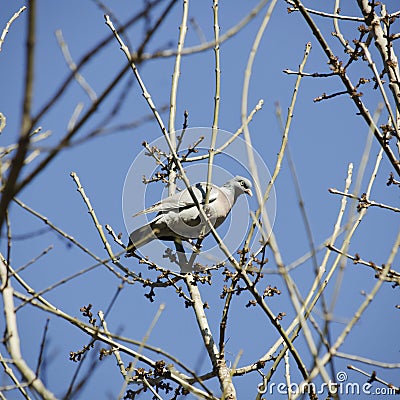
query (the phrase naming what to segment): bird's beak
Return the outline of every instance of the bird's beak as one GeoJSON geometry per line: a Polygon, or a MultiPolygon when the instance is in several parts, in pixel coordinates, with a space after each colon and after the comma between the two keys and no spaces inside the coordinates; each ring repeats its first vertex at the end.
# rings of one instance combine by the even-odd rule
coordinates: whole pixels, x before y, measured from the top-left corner
{"type": "Polygon", "coordinates": [[[253,194],[251,190],[252,189],[245,189],[247,190],[243,191],[251,197],[253,196],[253,194]]]}

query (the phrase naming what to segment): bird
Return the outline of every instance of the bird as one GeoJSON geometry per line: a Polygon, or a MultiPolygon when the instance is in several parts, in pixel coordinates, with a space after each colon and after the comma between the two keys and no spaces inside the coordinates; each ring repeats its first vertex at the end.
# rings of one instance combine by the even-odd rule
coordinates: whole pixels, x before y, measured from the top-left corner
{"type": "MultiPolygon", "coordinates": [[[[182,240],[191,243],[193,239],[198,239],[203,238],[210,233],[210,228],[202,216],[187,187],[185,190],[168,197],[137,213],[133,217],[154,212],[157,212],[156,217],[149,222],[130,233],[127,249],[127,255],[134,254],[134,251],[155,239],[166,241],[174,241],[178,251],[184,252],[182,245],[182,240]]],[[[208,204],[206,206],[206,201],[207,183],[203,182],[192,185],[191,188],[200,206],[202,206],[206,214],[214,228],[219,227],[227,217],[239,196],[245,194],[252,196],[252,185],[249,179],[239,176],[235,176],[220,187],[211,184],[208,204]]]]}

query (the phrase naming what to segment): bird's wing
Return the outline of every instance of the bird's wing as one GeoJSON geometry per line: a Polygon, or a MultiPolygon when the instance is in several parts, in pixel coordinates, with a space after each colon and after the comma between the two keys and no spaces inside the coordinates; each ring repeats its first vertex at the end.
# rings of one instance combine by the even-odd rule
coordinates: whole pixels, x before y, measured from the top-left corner
{"type": "MultiPolygon", "coordinates": [[[[185,209],[193,207],[197,207],[188,189],[186,189],[181,192],[168,197],[158,202],[146,209],[135,214],[134,217],[136,216],[153,212],[159,212],[166,213],[170,211],[178,211],[181,209],[185,209]]],[[[199,183],[191,187],[196,198],[200,204],[205,204],[206,191],[207,183],[199,183]]],[[[210,193],[209,202],[210,203],[214,202],[217,199],[218,193],[220,189],[216,186],[212,185],[210,193]]]]}
{"type": "MultiPolygon", "coordinates": [[[[200,205],[204,205],[206,197],[207,185],[205,182],[195,184],[191,187],[195,196],[197,200],[200,205]]],[[[179,204],[178,208],[184,208],[197,207],[188,189],[185,189],[181,194],[179,200],[179,204]]],[[[209,203],[214,202],[217,198],[220,189],[212,184],[209,199],[209,203]]]]}

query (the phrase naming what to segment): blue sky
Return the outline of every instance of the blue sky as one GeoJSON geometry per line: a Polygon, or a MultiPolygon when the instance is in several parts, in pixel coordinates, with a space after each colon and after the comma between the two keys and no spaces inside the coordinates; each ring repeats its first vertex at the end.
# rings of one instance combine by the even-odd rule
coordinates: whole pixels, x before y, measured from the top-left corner
{"type": "MultiPolygon", "coordinates": [[[[136,129],[121,130],[64,150],[18,197],[101,257],[107,257],[96,230],[69,174],[72,170],[78,174],[102,225],[109,224],[126,239],[122,200],[125,179],[131,165],[143,148],[141,142],[159,140],[161,133],[156,122],[152,120],[136,129]]],[[[289,137],[289,145],[315,244],[319,245],[331,235],[342,198],[328,193],[328,187],[343,189],[349,162],[353,163],[356,177],[369,129],[347,95],[316,103],[312,100],[322,94],[344,90],[338,77],[316,79],[304,78],[301,83],[289,137]]],[[[285,1],[278,1],[256,57],[252,74],[248,101],[249,111],[263,98],[264,104],[249,126],[254,147],[270,171],[274,168],[281,137],[275,106],[278,102],[285,119],[296,77],[282,73],[285,68],[296,70],[302,59],[306,42],[311,41],[312,49],[305,68],[306,72],[328,72],[326,57],[298,13],[287,14],[285,1]]],[[[35,73],[34,114],[45,104],[69,73],[54,33],[60,28],[75,62],[110,32],[104,22],[102,10],[92,1],[53,1],[39,0],[38,4],[35,73]]],[[[137,284],[124,287],[107,319],[110,328],[138,341],[144,336],[160,304],[165,302],[166,308],[150,336],[149,344],[164,348],[201,373],[210,369],[193,314],[172,289],[156,290],[156,301],[151,303],[142,295],[148,291],[137,284]]],[[[16,236],[12,249],[12,264],[18,269],[51,244],[54,249],[21,274],[37,291],[92,264],[92,260],[51,231],[25,236],[45,228],[44,224],[13,204],[11,208],[12,233],[16,236]]],[[[398,291],[386,283],[340,350],[345,352],[392,363],[399,361],[397,311],[398,291]]],[[[7,126],[0,138],[2,147],[14,143],[19,134],[24,74],[24,48],[27,17],[27,11],[12,25],[0,54],[0,110],[7,118],[7,126]]],[[[184,109],[189,112],[189,127],[211,127],[214,101],[214,54],[211,50],[183,57],[177,102],[176,127],[181,129],[184,109]]],[[[264,15],[264,11],[239,33],[221,45],[221,105],[218,128],[231,132],[239,128],[243,76],[251,45],[264,15]]],[[[247,365],[265,353],[278,335],[257,307],[245,308],[250,295],[244,294],[235,299],[229,321],[227,352],[232,364],[239,351],[244,350],[239,365],[247,365]]],[[[289,264],[310,250],[289,168],[286,160],[276,183],[276,216],[274,231],[285,263],[289,264]]],[[[48,293],[47,298],[62,310],[78,317],[82,305],[92,303],[95,310],[106,310],[120,283],[104,268],[98,268],[48,293]]],[[[80,331],[51,315],[47,352],[50,362],[45,371],[49,388],[61,396],[78,365],[68,360],[69,351],[76,351],[89,341],[80,331]]],[[[130,84],[132,73],[128,72],[77,135],[75,141],[99,126],[129,123],[149,115],[150,111],[136,83],[130,84]],[[110,111],[122,96],[126,96],[114,120],[108,121],[110,111]]],[[[397,213],[371,207],[350,245],[349,252],[380,265],[386,261],[398,231],[397,213]]],[[[331,336],[335,338],[364,299],[362,291],[368,292],[376,282],[373,270],[348,262],[345,267],[341,289],[332,315],[331,336]]],[[[78,103],[83,102],[85,112],[91,101],[75,81],[51,110],[38,122],[44,131],[51,130],[53,134],[39,145],[47,148],[55,144],[66,132],[69,120],[78,103]]],[[[126,59],[113,39],[80,71],[96,93],[100,93],[123,66],[126,59]]],[[[168,106],[174,61],[173,57],[149,60],[138,67],[157,108],[168,106]]],[[[32,307],[25,307],[18,313],[23,353],[32,366],[36,364],[42,332],[47,316],[32,307]]],[[[112,357],[99,364],[97,373],[85,389],[84,398],[116,398],[123,383],[112,357]]],[[[182,7],[178,1],[145,50],[149,53],[176,46],[182,7]]],[[[370,199],[397,207],[399,201],[398,189],[385,184],[392,168],[384,156],[370,199]]],[[[221,34],[233,26],[258,3],[253,1],[220,1],[219,11],[221,34]]],[[[204,298],[212,307],[207,311],[212,329],[217,330],[223,304],[219,298],[223,284],[221,276],[216,273],[212,285],[202,287],[204,298]]],[[[294,312],[281,277],[271,272],[264,283],[278,286],[284,293],[269,300],[272,311],[288,313],[283,325],[289,325],[294,312]]],[[[188,17],[194,18],[208,40],[213,39],[211,2],[192,1],[188,17]]],[[[312,262],[306,262],[291,273],[303,296],[308,292],[314,276],[312,262]]],[[[118,1],[107,4],[123,23],[137,11],[142,2],[118,1]]],[[[254,397],[259,374],[236,379],[239,398],[254,397]]],[[[346,59],[340,44],[329,34],[333,29],[331,20],[314,17],[336,54],[346,59]]],[[[0,10],[1,28],[24,2],[3,1],[0,10]]],[[[374,139],[360,191],[364,192],[380,147],[374,139]]],[[[141,22],[126,32],[133,50],[143,39],[146,28],[141,22]]],[[[363,99],[373,113],[380,100],[379,93],[366,84],[363,99]]],[[[396,382],[398,371],[359,365],[368,371],[376,369],[382,379],[396,382]]],[[[372,76],[367,67],[357,63],[348,72],[355,82],[362,76],[372,76]]],[[[352,39],[358,35],[355,22],[343,21],[340,27],[347,38],[352,39]]],[[[184,46],[197,45],[200,39],[190,24],[184,46]]],[[[327,7],[323,11],[332,12],[333,2],[308,1],[309,7],[327,7]]],[[[359,15],[356,3],[342,5],[342,14],[359,15]]],[[[146,275],[147,270],[131,259],[123,260],[123,264],[146,275]]],[[[140,169],[135,175],[139,196],[144,192],[140,169]]],[[[336,359],[336,371],[345,370],[349,360],[336,359]]],[[[363,383],[366,379],[348,370],[349,380],[363,383]]],[[[302,354],[307,354],[306,342],[300,337],[296,342],[302,354]]],[[[386,1],[390,13],[398,8],[397,1],[386,1]]],[[[328,304],[334,291],[333,284],[325,291],[328,304]]],[[[163,189],[161,185],[151,193],[157,201],[163,189]]],[[[237,155],[241,164],[247,165],[246,152],[237,155]]],[[[283,381],[283,370],[279,368],[274,381],[283,381]]],[[[24,169],[24,175],[37,165],[36,159],[24,169]]],[[[317,307],[314,316],[321,323],[321,307],[317,307]]],[[[271,254],[268,270],[276,270],[271,254]]],[[[378,125],[387,121],[384,110],[378,125]]],[[[257,204],[252,200],[248,206],[254,211],[257,204]]],[[[166,124],[169,116],[164,110],[162,117],[166,124]]],[[[155,15],[166,6],[162,1],[155,15]]],[[[139,210],[132,206],[132,215],[139,210]]],[[[294,371],[293,380],[300,379],[294,371]]],[[[2,252],[6,248],[2,237],[2,252]]]]}

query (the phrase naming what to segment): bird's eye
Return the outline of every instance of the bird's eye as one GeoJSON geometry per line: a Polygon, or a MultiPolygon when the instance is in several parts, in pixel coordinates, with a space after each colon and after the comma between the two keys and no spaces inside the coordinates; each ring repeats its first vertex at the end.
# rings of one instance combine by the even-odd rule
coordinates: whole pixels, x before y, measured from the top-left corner
{"type": "Polygon", "coordinates": [[[240,185],[243,187],[245,187],[245,183],[242,179],[242,181],[240,181],[240,185]]]}

